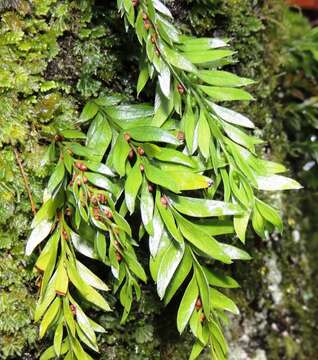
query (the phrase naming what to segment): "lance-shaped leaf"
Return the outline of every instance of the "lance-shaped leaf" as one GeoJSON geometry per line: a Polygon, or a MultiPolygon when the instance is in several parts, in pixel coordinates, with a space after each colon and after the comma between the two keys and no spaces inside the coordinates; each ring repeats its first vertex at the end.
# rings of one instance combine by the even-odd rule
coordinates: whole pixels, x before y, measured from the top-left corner
{"type": "Polygon", "coordinates": [[[169,173],[162,170],[150,164],[146,163],[144,166],[146,176],[149,181],[154,184],[159,185],[165,188],[174,192],[178,193],[180,192],[178,182],[176,178],[169,173]]]}
{"type": "Polygon", "coordinates": [[[63,181],[65,173],[65,169],[64,164],[62,160],[59,160],[59,161],[53,173],[50,178],[48,183],[47,190],[51,195],[54,191],[60,184],[63,181]]]}
{"type": "Polygon", "coordinates": [[[86,146],[94,150],[96,154],[100,158],[96,161],[100,162],[105,154],[106,151],[111,141],[112,137],[112,131],[109,124],[107,119],[100,112],[92,122],[88,131],[87,134],[86,146]]]}
{"type": "Polygon", "coordinates": [[[198,77],[202,80],[211,85],[219,86],[224,87],[237,87],[246,86],[254,83],[254,81],[250,79],[240,77],[236,75],[229,72],[216,70],[202,70],[198,73],[198,77]]]}
{"type": "Polygon", "coordinates": [[[230,50],[205,50],[195,49],[195,51],[188,51],[183,54],[186,58],[194,64],[202,64],[215,61],[222,59],[226,57],[229,57],[234,54],[234,52],[230,50]]]}
{"type": "Polygon", "coordinates": [[[222,248],[225,254],[233,260],[251,260],[251,257],[248,253],[241,249],[231,245],[227,244],[219,243],[219,244],[222,248]]]}
{"type": "Polygon", "coordinates": [[[208,281],[210,285],[223,288],[238,288],[239,284],[231,277],[211,269],[204,266],[203,270],[208,281]]]}
{"type": "Polygon", "coordinates": [[[61,354],[62,343],[63,337],[63,321],[60,321],[55,331],[54,338],[54,343],[53,341],[54,346],[54,350],[57,356],[59,357],[61,354]]]}
{"type": "Polygon", "coordinates": [[[58,296],[50,306],[44,316],[41,322],[40,326],[39,335],[41,339],[45,334],[48,328],[51,324],[57,315],[59,311],[61,303],[60,297],[59,299],[58,296]]]}
{"type": "Polygon", "coordinates": [[[92,173],[88,172],[87,171],[86,176],[89,182],[98,187],[102,189],[107,190],[115,194],[116,194],[118,190],[118,186],[117,186],[113,183],[106,177],[100,174],[92,173]]]}
{"type": "Polygon", "coordinates": [[[182,43],[179,47],[182,50],[188,52],[189,52],[212,49],[227,46],[227,40],[218,38],[203,38],[205,37],[199,38],[192,37],[190,36],[182,35],[181,34],[180,39],[182,43]]]}
{"type": "Polygon", "coordinates": [[[290,178],[279,175],[273,175],[271,176],[257,176],[256,178],[257,184],[257,188],[260,190],[270,191],[291,190],[301,189],[302,187],[298,182],[290,178]]]}
{"type": "Polygon", "coordinates": [[[186,215],[196,217],[209,217],[216,216],[235,215],[241,213],[241,209],[238,205],[230,203],[224,203],[226,202],[205,199],[195,198],[186,197],[169,194],[169,201],[174,208],[180,212],[186,215]]]}
{"type": "Polygon", "coordinates": [[[200,85],[199,88],[201,89],[209,96],[215,101],[226,101],[249,100],[253,100],[253,97],[247,92],[241,89],[234,88],[228,87],[220,87],[212,86],[200,85]]]}
{"type": "Polygon", "coordinates": [[[207,177],[191,171],[190,169],[186,169],[185,171],[178,171],[170,170],[166,171],[169,176],[171,176],[178,185],[180,191],[191,190],[205,189],[211,186],[212,181],[211,179],[207,177]]]}
{"type": "Polygon", "coordinates": [[[139,126],[141,127],[137,127],[127,130],[128,133],[134,140],[144,142],[162,142],[175,145],[179,145],[181,144],[179,140],[173,135],[171,134],[167,131],[157,127],[151,126],[139,126]]]}
{"type": "Polygon", "coordinates": [[[98,105],[93,101],[89,101],[84,107],[80,116],[80,120],[81,122],[85,122],[93,118],[97,113],[99,109],[98,105]]]}
{"type": "Polygon", "coordinates": [[[129,173],[127,179],[125,183],[125,199],[127,207],[131,215],[134,212],[135,208],[135,203],[138,192],[142,183],[142,177],[140,169],[140,165],[138,161],[137,161],[129,173]]]}
{"type": "Polygon", "coordinates": [[[140,208],[141,212],[142,221],[148,233],[151,235],[153,234],[153,226],[152,222],[154,209],[154,201],[152,193],[149,190],[148,184],[146,180],[144,179],[141,190],[140,208]]]}
{"type": "Polygon", "coordinates": [[[117,138],[117,140],[114,147],[112,158],[112,162],[114,167],[117,172],[121,177],[125,175],[126,169],[126,161],[129,153],[131,149],[127,140],[126,140],[128,137],[127,133],[120,133],[117,138]]]}
{"type": "Polygon", "coordinates": [[[157,291],[160,299],[163,299],[166,290],[172,278],[182,259],[184,252],[184,244],[175,243],[171,242],[170,246],[168,248],[162,256],[162,259],[159,268],[157,278],[157,291]]]}
{"type": "Polygon", "coordinates": [[[69,280],[68,277],[64,264],[65,263],[61,260],[58,266],[56,274],[55,289],[55,290],[58,295],[65,296],[68,290],[68,284],[69,280]]]}
{"type": "Polygon", "coordinates": [[[45,239],[46,239],[50,232],[52,228],[53,222],[45,219],[36,226],[31,233],[29,239],[28,239],[25,252],[26,256],[29,256],[38,245],[45,239]]]}
{"type": "Polygon", "coordinates": [[[216,115],[227,122],[244,127],[249,128],[253,128],[255,127],[253,123],[245,116],[239,113],[221,106],[214,104],[211,103],[211,106],[216,115]]]}
{"type": "Polygon", "coordinates": [[[281,218],[275,209],[274,209],[270,206],[262,201],[258,199],[256,199],[256,205],[258,209],[258,210],[267,221],[271,223],[281,232],[282,232],[283,228],[283,224],[281,218]]]}
{"type": "Polygon", "coordinates": [[[195,305],[199,295],[199,291],[195,276],[193,276],[185,291],[180,304],[177,315],[177,327],[179,332],[182,333],[187,325],[194,310],[195,309],[195,305]]]}
{"type": "Polygon", "coordinates": [[[195,164],[193,160],[187,155],[183,153],[173,149],[166,148],[160,147],[154,144],[144,144],[143,147],[144,150],[148,156],[155,158],[162,161],[176,163],[176,164],[180,164],[191,167],[195,167],[195,164]]]}
{"type": "Polygon", "coordinates": [[[179,214],[175,213],[176,218],[180,229],[184,237],[192,244],[201,251],[207,255],[215,259],[225,263],[231,263],[231,259],[223,250],[221,244],[217,242],[214,238],[199,230],[195,227],[192,223],[181,216],[179,214]]]}
{"type": "Polygon", "coordinates": [[[225,295],[218,291],[218,290],[211,288],[210,290],[211,304],[213,308],[225,310],[229,311],[237,315],[239,314],[239,310],[234,302],[229,298],[225,295]]]}
{"type": "Polygon", "coordinates": [[[79,274],[84,281],[88,284],[97,289],[104,291],[108,291],[109,289],[107,285],[98,277],[90,270],[87,267],[77,260],[76,259],[76,263],[79,274]]]}
{"type": "Polygon", "coordinates": [[[178,290],[189,274],[192,267],[192,257],[189,250],[188,246],[185,246],[185,250],[181,261],[177,269],[174,274],[172,279],[169,284],[166,290],[164,298],[164,304],[167,305],[178,290]]]}

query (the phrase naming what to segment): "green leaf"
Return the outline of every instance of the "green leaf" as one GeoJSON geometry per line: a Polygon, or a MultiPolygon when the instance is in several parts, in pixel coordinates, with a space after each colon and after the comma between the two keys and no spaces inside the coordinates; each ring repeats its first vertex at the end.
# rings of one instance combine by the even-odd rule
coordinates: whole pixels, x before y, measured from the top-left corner
{"type": "Polygon", "coordinates": [[[214,238],[204,233],[199,230],[189,221],[177,214],[176,213],[176,218],[181,232],[186,239],[197,248],[205,254],[215,259],[225,263],[231,263],[231,259],[223,250],[221,244],[217,242],[214,238]]]}
{"type": "Polygon", "coordinates": [[[257,184],[257,188],[260,190],[270,191],[291,190],[301,189],[302,187],[298,182],[290,178],[279,175],[273,175],[271,176],[257,176],[256,178],[257,184]]]}
{"type": "Polygon", "coordinates": [[[68,297],[64,297],[63,300],[63,313],[66,324],[70,332],[74,337],[75,335],[76,329],[74,317],[72,311],[71,313],[70,305],[68,297]]]}
{"type": "Polygon", "coordinates": [[[198,141],[199,147],[203,156],[207,159],[208,159],[210,154],[209,153],[211,137],[211,134],[209,125],[203,110],[201,108],[198,124],[198,141]]]}
{"type": "Polygon", "coordinates": [[[82,112],[80,116],[80,120],[81,122],[85,122],[93,118],[97,113],[99,109],[98,105],[93,101],[89,101],[84,107],[82,112]]]}
{"type": "Polygon", "coordinates": [[[261,214],[266,220],[272,224],[281,232],[283,231],[283,224],[281,218],[274,208],[273,208],[259,199],[256,199],[256,205],[258,209],[261,214]]]}
{"type": "Polygon", "coordinates": [[[189,274],[192,267],[192,258],[189,250],[187,246],[185,246],[185,248],[183,256],[181,261],[179,265],[174,273],[173,277],[170,282],[167,288],[166,289],[164,299],[164,304],[167,305],[171,300],[183,283],[189,274]]]}
{"type": "Polygon", "coordinates": [[[58,295],[65,296],[68,290],[68,282],[69,284],[67,273],[64,264],[63,260],[61,260],[58,266],[57,271],[56,279],[55,284],[55,290],[58,295]]]}
{"type": "Polygon", "coordinates": [[[170,162],[180,164],[191,167],[195,167],[195,164],[191,157],[190,157],[179,151],[172,149],[160,147],[156,145],[152,144],[144,144],[143,147],[144,150],[147,155],[162,161],[170,162]]]}
{"type": "Polygon", "coordinates": [[[100,162],[104,156],[107,149],[111,141],[112,137],[112,131],[108,122],[106,118],[100,113],[99,113],[92,122],[87,133],[86,147],[93,149],[98,157],[97,161],[100,162]]]}
{"type": "Polygon", "coordinates": [[[217,290],[212,288],[210,290],[211,304],[213,308],[219,309],[226,310],[233,313],[234,314],[239,315],[239,310],[234,302],[229,298],[217,290]]]}
{"type": "Polygon", "coordinates": [[[149,78],[148,66],[147,65],[145,61],[142,65],[142,67],[138,78],[137,85],[137,95],[138,97],[140,93],[143,89],[147,83],[149,78]]]}
{"type": "Polygon", "coordinates": [[[138,104],[136,105],[121,105],[108,108],[105,110],[108,116],[118,124],[125,123],[126,125],[130,122],[134,123],[137,119],[143,119],[152,117],[154,114],[154,110],[152,106],[145,104],[138,104]]]}
{"type": "MultiPolygon", "coordinates": [[[[189,51],[184,53],[184,55],[191,63],[196,64],[202,64],[222,59],[226,57],[229,57],[234,54],[234,51],[228,50],[207,50],[195,49],[195,51],[189,51]]],[[[198,74],[201,79],[200,72],[198,73],[198,74]]]]}
{"type": "Polygon", "coordinates": [[[227,41],[223,39],[217,38],[208,38],[200,37],[202,38],[197,38],[190,36],[183,35],[179,37],[182,43],[182,45],[178,47],[184,51],[189,52],[205,50],[228,46],[227,45],[227,41]]]}
{"type": "Polygon", "coordinates": [[[90,323],[89,318],[88,318],[80,307],[81,306],[76,305],[76,319],[79,326],[87,338],[97,347],[96,336],[93,328],[90,323]]]}
{"type": "Polygon", "coordinates": [[[62,160],[59,160],[59,161],[54,171],[49,180],[48,184],[47,189],[50,194],[52,194],[54,191],[60,184],[63,180],[64,179],[65,171],[64,165],[62,160]]]}
{"type": "Polygon", "coordinates": [[[85,173],[85,174],[89,182],[98,187],[102,189],[110,191],[112,193],[117,193],[118,189],[118,187],[114,184],[106,177],[100,174],[93,173],[89,172],[85,173]]]}
{"type": "MultiPolygon", "coordinates": [[[[212,70],[202,70],[198,72],[198,77],[205,82],[211,85],[213,85],[223,87],[237,87],[246,86],[254,83],[254,81],[250,79],[244,78],[242,78],[236,75],[229,72],[224,71],[212,70]]],[[[221,52],[223,52],[229,50],[217,50],[221,52]]],[[[232,54],[234,53],[232,52],[228,52],[232,54]]],[[[226,55],[224,56],[228,56],[230,55],[226,55]]]]}
{"type": "Polygon", "coordinates": [[[94,172],[96,172],[107,176],[114,177],[115,175],[109,167],[102,163],[91,161],[82,161],[83,164],[86,165],[88,169],[94,172]]]}
{"type": "Polygon", "coordinates": [[[198,222],[193,223],[199,227],[202,231],[212,236],[228,234],[234,233],[234,229],[232,221],[232,220],[225,219],[227,220],[222,220],[218,218],[219,219],[202,219],[198,222]]]}
{"type": "Polygon", "coordinates": [[[105,236],[102,232],[98,231],[96,231],[95,242],[97,253],[100,258],[104,263],[106,259],[106,240],[105,236]]]}
{"type": "Polygon", "coordinates": [[[199,295],[199,291],[195,276],[193,276],[185,291],[180,304],[177,315],[177,327],[180,334],[183,332],[188,323],[193,312],[195,308],[195,305],[199,295]]]}
{"type": "Polygon", "coordinates": [[[203,217],[219,216],[234,215],[241,213],[241,209],[238,205],[230,203],[226,203],[221,201],[203,199],[180,196],[169,194],[169,200],[174,208],[185,215],[202,218],[203,217]]]}
{"type": "Polygon", "coordinates": [[[207,318],[209,318],[210,312],[210,307],[209,288],[209,284],[205,274],[198,262],[195,262],[195,274],[197,282],[199,289],[200,297],[202,302],[204,313],[207,318]]]}
{"type": "Polygon", "coordinates": [[[190,168],[188,171],[188,169],[184,171],[180,170],[181,171],[174,171],[169,169],[169,170],[165,172],[171,177],[172,177],[177,184],[179,189],[179,191],[204,189],[208,188],[211,184],[211,179],[207,177],[191,171],[190,168]]]}
{"type": "Polygon", "coordinates": [[[172,242],[168,248],[162,256],[162,260],[161,260],[158,272],[157,279],[157,291],[160,299],[163,299],[167,288],[172,278],[182,259],[184,252],[184,244],[179,244],[181,243],[176,244],[172,242]]]}
{"type": "Polygon", "coordinates": [[[50,232],[52,228],[53,224],[53,222],[45,219],[39,223],[33,230],[30,235],[29,239],[28,239],[25,251],[26,256],[30,256],[31,254],[38,245],[45,239],[46,239],[50,232]]]}
{"type": "Polygon", "coordinates": [[[162,71],[161,69],[159,76],[158,74],[158,79],[161,90],[163,94],[164,95],[168,98],[170,96],[171,84],[171,73],[169,67],[166,65],[164,65],[162,71]]]}
{"type": "Polygon", "coordinates": [[[201,85],[198,87],[202,90],[215,101],[224,101],[249,100],[253,100],[253,97],[247,92],[241,89],[239,89],[228,87],[220,87],[201,85]]]}
{"type": "Polygon", "coordinates": [[[203,267],[204,272],[207,279],[210,285],[223,288],[238,288],[239,284],[231,277],[223,274],[214,270],[208,269],[207,267],[203,267]]]}
{"type": "Polygon", "coordinates": [[[182,119],[182,121],[184,125],[185,137],[187,146],[191,155],[195,150],[194,149],[194,139],[196,123],[196,119],[194,114],[192,110],[191,104],[188,104],[192,101],[190,100],[189,99],[186,110],[182,119]]]}
{"type": "Polygon", "coordinates": [[[164,226],[164,225],[161,219],[157,206],[156,206],[154,211],[153,222],[153,227],[154,231],[152,236],[151,234],[149,237],[149,248],[151,256],[155,257],[156,256],[158,251],[161,238],[163,234],[164,226]]]}
{"type": "Polygon", "coordinates": [[[180,145],[180,141],[174,136],[167,131],[153,126],[142,126],[134,128],[128,130],[128,133],[134,140],[144,142],[162,142],[171,144],[176,145],[180,145]]]}
{"type": "Polygon", "coordinates": [[[149,190],[147,181],[144,178],[142,185],[141,191],[140,208],[142,221],[148,233],[151,235],[153,234],[153,227],[152,223],[154,208],[154,201],[152,193],[149,190]]]}
{"type": "Polygon", "coordinates": [[[91,286],[97,289],[104,291],[109,291],[109,289],[107,285],[98,277],[90,270],[87,267],[77,260],[76,259],[76,264],[78,271],[79,274],[83,281],[84,281],[91,286]]]}
{"type": "Polygon", "coordinates": [[[137,161],[129,173],[127,179],[125,183],[125,199],[127,207],[131,215],[134,212],[135,208],[135,203],[140,187],[142,183],[142,177],[140,169],[140,163],[137,161]]]}
{"type": "Polygon", "coordinates": [[[239,239],[244,243],[245,243],[245,240],[246,232],[250,216],[250,214],[248,213],[243,214],[245,215],[234,216],[234,221],[233,219],[234,227],[235,231],[239,239]]]}
{"type": "Polygon", "coordinates": [[[194,73],[198,72],[197,71],[196,67],[185,57],[182,54],[171,49],[167,46],[164,46],[161,42],[159,46],[161,52],[166,59],[168,63],[169,63],[173,66],[179,69],[194,73]]]}
{"type": "Polygon", "coordinates": [[[226,255],[233,260],[251,260],[251,256],[246,252],[242,250],[241,249],[231,245],[220,243],[219,244],[223,250],[226,255]]]}
{"type": "Polygon", "coordinates": [[[248,118],[241,114],[232,110],[225,108],[215,104],[211,104],[211,106],[216,115],[218,116],[225,121],[226,121],[233,124],[248,128],[252,128],[256,127],[254,125],[248,118]]]}
{"type": "Polygon", "coordinates": [[[121,177],[125,175],[126,171],[126,161],[129,153],[131,149],[129,145],[129,144],[125,138],[126,133],[121,132],[118,136],[117,140],[115,144],[112,159],[113,165],[115,169],[117,172],[121,177]]]}
{"type": "Polygon", "coordinates": [[[69,139],[86,139],[86,135],[82,132],[79,130],[73,129],[67,129],[60,132],[60,133],[64,138],[69,139]]]}
{"type": "Polygon", "coordinates": [[[146,283],[147,281],[147,277],[145,272],[143,268],[139,262],[138,261],[136,257],[131,254],[127,252],[124,252],[123,256],[129,267],[132,272],[144,282],[146,283]]]}
{"type": "Polygon", "coordinates": [[[174,192],[179,193],[179,188],[178,183],[175,179],[170,173],[163,171],[160,169],[154,166],[147,163],[145,163],[144,167],[146,176],[149,181],[154,184],[159,185],[165,188],[174,192]]]}
{"type": "Polygon", "coordinates": [[[51,324],[57,315],[59,311],[61,303],[61,302],[60,298],[57,297],[50,306],[44,316],[42,321],[40,325],[39,334],[40,340],[44,336],[48,328],[51,324]]]}
{"type": "Polygon", "coordinates": [[[59,357],[61,355],[61,351],[63,336],[63,321],[60,321],[55,331],[54,338],[54,350],[56,354],[59,357]]]}
{"type": "Polygon", "coordinates": [[[159,212],[164,224],[168,231],[175,240],[181,243],[183,242],[183,238],[179,230],[176,225],[174,217],[171,211],[168,207],[163,206],[162,202],[161,204],[160,194],[161,193],[157,192],[156,197],[156,207],[159,211],[159,212]]]}

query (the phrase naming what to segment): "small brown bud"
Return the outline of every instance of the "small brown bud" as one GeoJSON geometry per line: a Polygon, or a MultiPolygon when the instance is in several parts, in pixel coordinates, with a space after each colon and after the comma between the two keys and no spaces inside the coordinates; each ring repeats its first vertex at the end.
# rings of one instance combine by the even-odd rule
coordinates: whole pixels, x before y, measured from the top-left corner
{"type": "Polygon", "coordinates": [[[156,56],[160,57],[158,56],[160,56],[160,52],[157,48],[155,51],[156,56]]]}
{"type": "Polygon", "coordinates": [[[80,166],[80,170],[83,171],[87,171],[88,169],[86,165],[82,164],[80,166]]]}
{"type": "Polygon", "coordinates": [[[179,84],[177,85],[177,89],[180,95],[183,95],[185,92],[185,87],[184,89],[183,85],[179,84]]]}
{"type": "Polygon", "coordinates": [[[116,258],[118,262],[121,262],[122,260],[122,256],[117,250],[116,253],[116,258]]]}
{"type": "Polygon", "coordinates": [[[85,176],[83,176],[83,183],[86,184],[88,183],[88,178],[85,176]]]}
{"type": "Polygon", "coordinates": [[[200,322],[203,322],[206,318],[204,313],[203,312],[200,316],[200,322]]]}
{"type": "Polygon", "coordinates": [[[154,190],[154,189],[153,185],[149,183],[148,186],[148,190],[149,192],[153,192],[154,190]]]}
{"type": "Polygon", "coordinates": [[[156,34],[153,34],[151,37],[151,41],[154,45],[155,44],[157,39],[156,34]]]}
{"type": "Polygon", "coordinates": [[[180,141],[184,141],[185,139],[185,133],[181,131],[180,130],[177,134],[177,139],[180,141]]]}
{"type": "Polygon", "coordinates": [[[130,141],[131,138],[129,134],[127,133],[125,133],[124,136],[125,141],[128,141],[126,142],[130,141]]]}
{"type": "Polygon", "coordinates": [[[62,135],[58,134],[57,135],[56,134],[54,138],[56,142],[59,142],[64,140],[64,137],[62,135]]]}
{"type": "Polygon", "coordinates": [[[81,180],[79,178],[77,181],[77,185],[80,186],[81,186],[81,180]]]}
{"type": "Polygon", "coordinates": [[[104,213],[105,213],[106,217],[109,219],[111,219],[113,216],[112,212],[110,210],[106,209],[104,213]]]}
{"type": "Polygon", "coordinates": [[[77,305],[71,304],[70,307],[70,309],[73,315],[75,316],[77,311],[76,306],[77,305]]]}
{"type": "Polygon", "coordinates": [[[93,205],[97,205],[98,204],[98,200],[94,195],[91,199],[91,202],[93,205]]]}
{"type": "Polygon", "coordinates": [[[140,166],[140,171],[143,172],[144,172],[144,165],[142,163],[140,166]]]}
{"type": "Polygon", "coordinates": [[[131,149],[129,152],[128,156],[131,161],[134,157],[134,151],[131,149]]]}
{"type": "Polygon", "coordinates": [[[163,206],[166,207],[168,206],[168,200],[166,196],[164,194],[164,196],[160,198],[160,201],[163,206]]]}
{"type": "Polygon", "coordinates": [[[150,24],[149,20],[144,20],[144,28],[147,30],[149,30],[151,26],[151,22],[150,24]]]}
{"type": "Polygon", "coordinates": [[[142,16],[144,20],[147,20],[148,18],[147,14],[144,12],[143,12],[142,16]]]}
{"type": "Polygon", "coordinates": [[[106,196],[103,194],[98,194],[97,197],[99,202],[103,204],[107,202],[106,196]]]}
{"type": "Polygon", "coordinates": [[[137,7],[139,4],[139,0],[132,0],[132,3],[133,7],[137,7]]]}
{"type": "Polygon", "coordinates": [[[81,162],[77,161],[76,163],[75,161],[75,167],[81,170],[81,168],[83,164],[81,162]]]}
{"type": "Polygon", "coordinates": [[[69,184],[71,187],[73,186],[74,182],[72,179],[69,184]]]}
{"type": "Polygon", "coordinates": [[[69,217],[72,215],[72,209],[70,208],[66,208],[65,211],[65,215],[69,217]]]}
{"type": "Polygon", "coordinates": [[[142,147],[138,147],[137,151],[140,156],[143,156],[145,153],[144,149],[142,147]]]}
{"type": "Polygon", "coordinates": [[[196,302],[195,307],[197,310],[198,310],[202,308],[202,302],[199,296],[196,302]]]}
{"type": "Polygon", "coordinates": [[[62,235],[64,239],[64,240],[68,240],[68,234],[66,230],[64,228],[62,231],[62,235]]]}

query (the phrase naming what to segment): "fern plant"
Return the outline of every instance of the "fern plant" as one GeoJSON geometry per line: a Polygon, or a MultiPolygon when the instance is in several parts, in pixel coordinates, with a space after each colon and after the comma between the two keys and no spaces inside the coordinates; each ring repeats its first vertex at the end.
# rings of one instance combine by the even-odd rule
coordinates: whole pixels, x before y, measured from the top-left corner
{"type": "Polygon", "coordinates": [[[282,224],[278,211],[258,198],[258,190],[271,191],[300,188],[298,182],[278,174],[287,170],[282,165],[258,158],[254,146],[262,142],[247,131],[255,127],[247,117],[217,104],[224,101],[252,100],[251,95],[241,88],[252,81],[218,69],[223,65],[229,63],[233,52],[229,50],[227,41],[215,38],[197,38],[182,34],[173,24],[172,16],[168,8],[158,0],[117,0],[118,9],[125,22],[127,30],[131,27],[135,31],[142,50],[141,67],[137,88],[138,95],[150,79],[156,84],[154,107],[148,104],[125,104],[120,97],[111,96],[94,99],[86,104],[79,120],[79,124],[90,124],[86,134],[78,130],[66,130],[58,134],[49,148],[48,158],[59,159],[44,194],[43,204],[33,220],[31,234],[26,247],[26,255],[30,255],[40,244],[46,242],[34,266],[39,272],[40,288],[35,320],[40,322],[40,338],[48,332],[53,333],[53,344],[41,356],[42,360],[63,356],[67,359],[91,359],[90,350],[98,351],[96,334],[104,329],[86,315],[81,305],[83,301],[108,312],[112,309],[99,291],[108,291],[109,287],[78,259],[78,253],[101,262],[111,269],[113,280],[111,287],[123,306],[122,324],[127,320],[134,299],[139,300],[141,296],[140,285],[147,281],[148,272],[156,285],[159,298],[167,305],[181,288],[183,293],[177,314],[177,328],[181,334],[188,326],[196,339],[189,359],[196,359],[205,347],[209,347],[213,359],[227,359],[228,348],[222,332],[222,323],[226,320],[225,312],[239,313],[237,306],[221,289],[238,287],[234,279],[217,270],[218,262],[229,264],[236,260],[247,260],[251,257],[243,250],[221,240],[223,235],[235,233],[243,243],[249,220],[258,235],[263,237],[275,228],[281,232],[282,224]],[[137,248],[142,237],[147,239],[149,246],[149,271],[145,270],[138,259],[137,248]]]}

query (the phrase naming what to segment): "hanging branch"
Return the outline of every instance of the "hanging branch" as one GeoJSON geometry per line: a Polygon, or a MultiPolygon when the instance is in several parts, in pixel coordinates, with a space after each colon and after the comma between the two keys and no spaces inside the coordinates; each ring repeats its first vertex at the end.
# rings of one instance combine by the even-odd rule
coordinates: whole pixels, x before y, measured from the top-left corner
{"type": "Polygon", "coordinates": [[[95,332],[102,332],[103,328],[87,317],[79,305],[82,298],[105,311],[111,310],[106,300],[97,290],[107,291],[108,287],[76,258],[78,253],[99,261],[109,268],[113,276],[112,287],[124,308],[121,323],[126,322],[133,301],[141,298],[141,283],[147,281],[146,273],[138,259],[138,240],[144,237],[149,241],[149,272],[157,287],[158,294],[165,304],[169,303],[178,290],[185,289],[177,314],[177,328],[181,334],[188,325],[196,339],[189,359],[196,359],[205,347],[209,348],[214,359],[227,359],[228,346],[222,332],[225,312],[240,313],[235,303],[218,289],[239,287],[234,279],[217,270],[218,262],[230,264],[235,260],[249,260],[250,256],[244,250],[224,242],[224,235],[235,233],[243,242],[250,217],[255,231],[262,236],[275,228],[282,230],[282,223],[277,211],[254,196],[257,190],[279,190],[300,188],[298,182],[277,174],[286,170],[282,165],[260,159],[256,156],[255,145],[261,141],[240,128],[254,128],[253,123],[243,115],[216,104],[221,101],[248,100],[253,98],[241,86],[251,84],[250,80],[219,70],[219,65],[229,63],[232,52],[227,47],[227,42],[221,39],[196,38],[183,35],[173,26],[171,12],[158,0],[137,1],[118,0],[118,7],[126,22],[134,28],[142,48],[141,70],[137,86],[138,94],[150,79],[157,81],[154,107],[148,104],[127,105],[118,97],[101,97],[86,103],[78,123],[89,123],[87,134],[74,130],[65,130],[56,136],[59,159],[45,191],[45,201],[33,220],[32,230],[25,252],[29,256],[41,242],[46,243],[35,265],[42,278],[35,318],[40,322],[40,337],[54,330],[54,343],[41,355],[41,360],[63,355],[67,359],[91,359],[86,349],[98,351],[95,332]],[[130,224],[127,219],[133,214],[142,219],[139,224],[130,224]]]}

